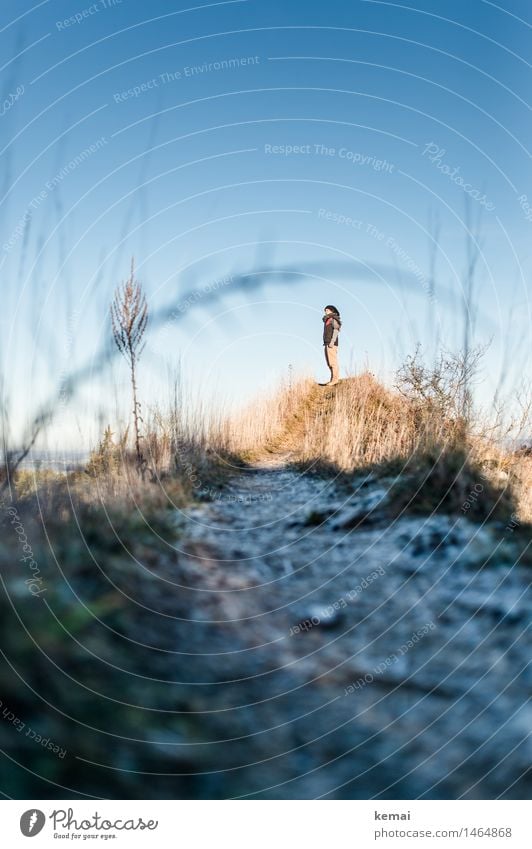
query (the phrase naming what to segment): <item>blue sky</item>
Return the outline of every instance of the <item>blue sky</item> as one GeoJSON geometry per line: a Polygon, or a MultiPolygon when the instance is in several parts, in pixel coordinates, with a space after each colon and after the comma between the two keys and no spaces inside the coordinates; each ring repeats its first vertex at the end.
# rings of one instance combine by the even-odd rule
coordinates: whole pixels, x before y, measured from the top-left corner
{"type": "MultiPolygon", "coordinates": [[[[341,362],[344,369],[371,369],[389,376],[418,340],[431,352],[438,338],[449,349],[461,344],[461,303],[468,221],[479,221],[480,242],[475,289],[478,303],[477,342],[491,342],[479,385],[480,397],[487,403],[506,362],[510,364],[510,383],[523,377],[530,348],[530,237],[532,230],[532,188],[530,184],[530,12],[525,2],[449,1],[288,3],[253,0],[210,4],[122,0],[22,2],[3,2],[0,14],[1,76],[0,155],[2,159],[0,266],[3,291],[1,351],[15,431],[70,370],[89,364],[109,337],[108,303],[133,254],[152,312],[179,307],[180,320],[151,328],[140,379],[145,402],[165,402],[168,370],[179,361],[199,391],[239,403],[272,384],[289,366],[324,378],[320,335],[322,306],[335,302],[343,315],[341,362]],[[436,295],[430,300],[431,255],[435,262],[436,295]],[[433,253],[434,222],[439,221],[438,243],[433,253]],[[190,289],[200,293],[184,308],[190,289]]],[[[127,414],[126,373],[119,363],[85,383],[75,405],[59,410],[51,441],[70,446],[94,437],[102,418],[127,414]]]]}

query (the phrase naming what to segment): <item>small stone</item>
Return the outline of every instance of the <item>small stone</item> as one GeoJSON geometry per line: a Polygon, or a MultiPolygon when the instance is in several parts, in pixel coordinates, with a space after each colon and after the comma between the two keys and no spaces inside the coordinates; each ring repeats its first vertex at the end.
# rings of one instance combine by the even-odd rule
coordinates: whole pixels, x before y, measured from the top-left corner
{"type": "Polygon", "coordinates": [[[346,529],[350,529],[362,524],[369,524],[377,521],[380,517],[376,509],[385,502],[387,495],[387,490],[379,489],[360,498],[357,503],[351,505],[346,509],[340,511],[334,516],[330,522],[330,526],[332,530],[346,529]]]}
{"type": "Polygon", "coordinates": [[[303,631],[307,631],[317,627],[324,628],[330,628],[334,627],[340,623],[343,617],[343,612],[332,605],[311,605],[307,610],[298,623],[298,627],[303,631]]]}

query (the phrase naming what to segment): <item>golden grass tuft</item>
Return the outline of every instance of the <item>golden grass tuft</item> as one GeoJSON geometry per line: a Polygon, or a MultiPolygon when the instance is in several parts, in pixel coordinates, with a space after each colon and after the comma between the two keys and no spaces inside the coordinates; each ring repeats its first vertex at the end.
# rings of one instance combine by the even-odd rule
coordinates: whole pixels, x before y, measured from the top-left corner
{"type": "Polygon", "coordinates": [[[290,389],[284,384],[278,391],[251,404],[226,427],[226,448],[249,461],[259,462],[276,454],[287,462],[318,470],[349,474],[363,470],[397,478],[392,497],[397,509],[428,513],[434,510],[466,513],[480,522],[488,518],[508,521],[512,515],[520,523],[532,522],[532,457],[530,453],[509,451],[490,434],[489,428],[467,425],[455,406],[446,407],[440,399],[405,394],[380,382],[372,373],[367,372],[341,381],[336,387],[320,386],[307,378],[298,379],[290,389]],[[483,497],[470,499],[470,492],[481,492],[483,497]]]}

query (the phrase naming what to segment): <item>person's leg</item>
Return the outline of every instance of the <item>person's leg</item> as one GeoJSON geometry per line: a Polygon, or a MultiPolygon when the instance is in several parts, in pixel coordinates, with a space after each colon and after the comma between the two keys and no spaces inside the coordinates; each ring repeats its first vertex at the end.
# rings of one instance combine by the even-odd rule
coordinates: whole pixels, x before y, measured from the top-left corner
{"type": "Polygon", "coordinates": [[[330,376],[329,380],[332,381],[333,377],[333,371],[330,360],[329,355],[330,350],[326,344],[324,348],[325,359],[330,371],[330,376]]]}
{"type": "Polygon", "coordinates": [[[339,380],[338,353],[338,349],[337,345],[327,349],[329,352],[329,363],[331,370],[331,382],[336,384],[339,380]]]}

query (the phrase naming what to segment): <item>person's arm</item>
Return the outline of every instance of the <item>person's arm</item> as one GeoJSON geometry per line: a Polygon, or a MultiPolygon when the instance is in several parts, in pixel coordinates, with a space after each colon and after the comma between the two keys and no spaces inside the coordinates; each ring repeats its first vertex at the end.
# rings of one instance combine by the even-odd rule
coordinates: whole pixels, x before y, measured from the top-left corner
{"type": "Polygon", "coordinates": [[[333,330],[331,339],[329,343],[329,347],[333,347],[338,337],[339,330],[339,326],[336,320],[333,319],[332,326],[333,324],[333,330]]]}

